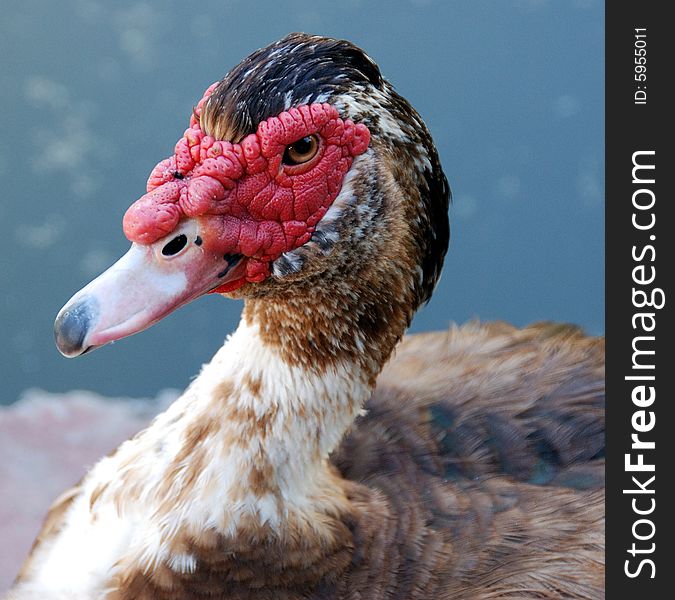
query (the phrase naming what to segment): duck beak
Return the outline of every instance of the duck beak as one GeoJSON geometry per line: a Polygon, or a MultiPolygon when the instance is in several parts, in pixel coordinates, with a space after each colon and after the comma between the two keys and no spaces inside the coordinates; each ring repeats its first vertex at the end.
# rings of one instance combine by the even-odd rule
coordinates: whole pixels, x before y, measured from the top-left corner
{"type": "Polygon", "coordinates": [[[67,357],[75,357],[106,344],[146,329],[179,307],[208,292],[244,277],[245,263],[239,256],[217,254],[204,248],[198,219],[191,219],[183,222],[168,236],[148,245],[133,243],[129,251],[116,263],[73,296],[57,315],[54,328],[56,344],[60,352],[67,357]]]}

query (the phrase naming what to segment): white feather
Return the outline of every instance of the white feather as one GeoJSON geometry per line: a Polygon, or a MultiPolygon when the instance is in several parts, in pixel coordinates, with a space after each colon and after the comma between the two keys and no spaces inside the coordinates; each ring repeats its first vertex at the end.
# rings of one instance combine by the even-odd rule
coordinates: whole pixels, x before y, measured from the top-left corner
{"type": "Polygon", "coordinates": [[[322,372],[312,372],[287,363],[261,340],[257,325],[243,322],[183,395],[139,435],[123,444],[114,455],[101,460],[85,479],[83,492],[68,510],[61,533],[37,550],[27,589],[48,590],[50,594],[62,593],[74,598],[99,598],[120,565],[135,564],[148,571],[163,562],[175,571],[190,572],[197,567],[195,556],[170,552],[171,541],[178,532],[214,528],[226,535],[235,535],[242,516],[251,515],[275,528],[282,519],[276,499],[269,494],[241,493],[252,464],[262,450],[273,468],[274,482],[285,502],[284,511],[301,511],[311,508],[319,491],[326,485],[323,463],[359,411],[369,389],[363,374],[352,364],[339,365],[322,372]],[[183,431],[197,422],[217,418],[222,420],[212,438],[203,442],[210,456],[199,476],[193,493],[181,501],[175,500],[183,484],[180,473],[167,495],[167,479],[184,444],[183,431]],[[226,404],[254,410],[255,415],[274,414],[265,437],[231,447],[224,442],[228,435],[245,436],[242,424],[221,419],[226,404]],[[260,393],[255,395],[244,382],[245,377],[261,380],[260,393]],[[218,398],[225,381],[234,392],[230,398],[218,398]],[[91,496],[104,485],[105,489],[90,509],[91,496]],[[293,417],[301,407],[307,417],[303,419],[293,417]],[[323,430],[317,441],[316,429],[323,430]]]}

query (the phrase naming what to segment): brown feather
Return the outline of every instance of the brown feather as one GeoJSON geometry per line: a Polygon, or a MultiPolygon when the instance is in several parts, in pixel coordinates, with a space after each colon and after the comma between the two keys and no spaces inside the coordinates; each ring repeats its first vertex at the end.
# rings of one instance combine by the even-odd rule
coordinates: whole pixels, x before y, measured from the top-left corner
{"type": "Polygon", "coordinates": [[[520,330],[501,324],[472,324],[446,332],[408,336],[380,377],[377,388],[366,409],[332,459],[342,477],[345,500],[342,514],[323,517],[334,534],[330,543],[320,542],[300,523],[287,525],[283,536],[251,523],[235,542],[207,532],[183,539],[176,552],[188,552],[198,557],[196,572],[180,574],[163,567],[149,574],[132,570],[115,582],[119,589],[107,599],[260,598],[402,599],[603,598],[603,462],[597,449],[603,424],[603,339],[585,337],[578,329],[539,324],[520,330]],[[543,426],[556,421],[588,424],[571,437],[566,427],[543,426]]]}

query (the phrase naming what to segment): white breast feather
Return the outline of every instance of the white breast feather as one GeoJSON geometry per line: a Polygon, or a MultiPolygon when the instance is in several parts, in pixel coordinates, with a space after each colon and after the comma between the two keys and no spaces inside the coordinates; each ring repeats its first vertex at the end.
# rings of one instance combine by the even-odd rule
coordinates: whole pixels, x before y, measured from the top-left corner
{"type": "MultiPolygon", "coordinates": [[[[48,591],[50,599],[60,592],[71,598],[98,598],[105,593],[104,587],[120,564],[137,564],[147,571],[163,561],[176,571],[191,572],[196,568],[195,558],[188,554],[169,554],[167,541],[185,526],[196,532],[210,527],[232,536],[242,515],[255,514],[274,528],[281,518],[278,505],[272,497],[241,493],[242,475],[250,465],[251,455],[258,450],[262,440],[250,440],[250,444],[226,447],[219,436],[210,441],[210,459],[198,478],[195,495],[165,511],[155,493],[166,484],[167,470],[183,446],[181,432],[196,419],[218,418],[213,396],[225,380],[231,380],[239,407],[249,407],[260,417],[274,406],[276,410],[264,443],[266,456],[274,466],[276,483],[288,506],[301,510],[311,504],[313,495],[324,483],[325,471],[307,456],[317,453],[313,441],[318,425],[323,431],[320,453],[324,460],[337,444],[357,413],[370,388],[351,363],[335,367],[320,375],[290,366],[260,340],[257,325],[247,325],[244,321],[186,391],[167,411],[158,416],[144,432],[123,444],[113,456],[101,460],[84,480],[84,490],[67,511],[61,533],[37,550],[32,571],[25,586],[16,592],[48,591]],[[255,397],[242,382],[244,374],[261,380],[261,391],[255,397]],[[306,415],[317,415],[323,422],[292,417],[301,405],[306,415]],[[91,494],[106,484],[107,488],[90,511],[91,494]],[[136,489],[139,500],[126,501],[126,486],[131,485],[136,489]],[[350,405],[348,410],[336,410],[336,405],[350,405]],[[234,490],[240,499],[237,503],[231,500],[234,490]],[[332,409],[326,409],[326,402],[334,403],[332,409]]],[[[234,427],[236,436],[238,424],[223,423],[221,428],[234,427]]]]}

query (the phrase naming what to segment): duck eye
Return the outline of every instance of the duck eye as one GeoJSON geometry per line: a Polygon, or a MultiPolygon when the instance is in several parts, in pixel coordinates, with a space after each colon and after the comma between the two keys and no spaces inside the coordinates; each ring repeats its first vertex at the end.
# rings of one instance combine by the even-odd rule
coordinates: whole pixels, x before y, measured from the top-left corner
{"type": "Polygon", "coordinates": [[[312,159],[317,154],[319,147],[318,137],[315,135],[306,136],[287,146],[282,159],[283,164],[291,166],[305,163],[312,159]]]}

